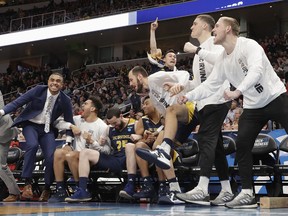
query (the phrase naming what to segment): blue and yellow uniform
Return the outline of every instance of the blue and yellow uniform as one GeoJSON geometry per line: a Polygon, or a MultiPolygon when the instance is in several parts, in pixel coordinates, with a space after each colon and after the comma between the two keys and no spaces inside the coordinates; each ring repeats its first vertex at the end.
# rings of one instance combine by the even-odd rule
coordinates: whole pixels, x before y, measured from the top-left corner
{"type": "MultiPolygon", "coordinates": [[[[161,119],[156,123],[154,122],[150,119],[149,118],[148,116],[143,116],[142,119],[144,131],[146,130],[151,132],[152,133],[156,132],[159,127],[162,126],[161,119]]],[[[151,143],[145,143],[149,146],[152,147],[153,143],[153,142],[151,143]]]]}
{"type": "Polygon", "coordinates": [[[143,125],[144,130],[147,130],[153,133],[154,132],[156,132],[158,128],[162,125],[161,120],[158,121],[160,122],[154,123],[150,118],[149,120],[148,116],[144,116],[142,117],[143,125]]]}
{"type": "Polygon", "coordinates": [[[109,132],[108,137],[109,137],[111,141],[111,145],[113,149],[113,155],[119,157],[125,156],[125,147],[128,142],[133,143],[133,142],[130,138],[131,134],[135,134],[135,119],[130,118],[127,125],[120,131],[116,129],[113,127],[109,128],[109,132]]]}
{"type": "Polygon", "coordinates": [[[127,125],[121,130],[117,130],[116,128],[112,127],[109,128],[109,132],[108,136],[110,139],[113,150],[112,154],[109,155],[100,153],[99,160],[97,164],[95,166],[97,170],[108,170],[115,173],[120,173],[124,169],[126,169],[126,162],[125,147],[127,143],[133,143],[130,138],[131,134],[135,134],[135,119],[129,119],[127,125]]]}

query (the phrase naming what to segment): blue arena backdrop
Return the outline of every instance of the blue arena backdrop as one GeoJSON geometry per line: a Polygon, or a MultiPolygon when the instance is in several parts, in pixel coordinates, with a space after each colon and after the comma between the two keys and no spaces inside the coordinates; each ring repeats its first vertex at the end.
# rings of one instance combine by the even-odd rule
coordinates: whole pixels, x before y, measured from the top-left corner
{"type": "Polygon", "coordinates": [[[0,35],[0,47],[43,40],[74,35],[110,29],[135,25],[154,21],[157,16],[159,20],[171,19],[194,15],[204,13],[208,13],[239,8],[268,3],[280,2],[284,0],[242,0],[244,1],[236,0],[197,0],[195,1],[186,2],[141,10],[132,12],[113,15],[69,23],[56,25],[40,28],[16,32],[0,35]]]}
{"type": "Polygon", "coordinates": [[[195,0],[195,1],[169,5],[160,7],[141,10],[137,12],[137,24],[149,22],[154,21],[158,16],[158,20],[163,20],[176,18],[194,15],[205,13],[209,13],[226,10],[236,9],[255,5],[279,2],[284,1],[282,0],[226,0],[195,0]]]}

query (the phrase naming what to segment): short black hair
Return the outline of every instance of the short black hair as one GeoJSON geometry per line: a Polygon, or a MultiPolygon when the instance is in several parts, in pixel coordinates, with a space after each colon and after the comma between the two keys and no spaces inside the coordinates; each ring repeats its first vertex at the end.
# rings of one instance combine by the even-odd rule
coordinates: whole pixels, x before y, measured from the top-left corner
{"type": "Polygon", "coordinates": [[[150,96],[148,95],[143,98],[142,103],[143,103],[148,99],[150,99],[150,96]]]}
{"type": "Polygon", "coordinates": [[[97,111],[98,114],[98,111],[102,109],[103,105],[101,101],[101,100],[94,96],[90,96],[89,95],[88,100],[91,100],[93,104],[97,111]]]}
{"type": "Polygon", "coordinates": [[[116,107],[111,107],[113,108],[108,109],[106,116],[107,119],[110,119],[114,117],[115,116],[117,118],[119,118],[121,114],[121,113],[120,109],[116,107]]]}
{"type": "Polygon", "coordinates": [[[173,54],[177,55],[177,53],[174,49],[170,49],[166,51],[164,55],[164,57],[169,53],[175,53],[173,54]]]}
{"type": "Polygon", "coordinates": [[[61,79],[64,79],[63,74],[59,72],[53,72],[48,76],[50,77],[52,75],[57,75],[61,77],[63,78],[61,79]]]}

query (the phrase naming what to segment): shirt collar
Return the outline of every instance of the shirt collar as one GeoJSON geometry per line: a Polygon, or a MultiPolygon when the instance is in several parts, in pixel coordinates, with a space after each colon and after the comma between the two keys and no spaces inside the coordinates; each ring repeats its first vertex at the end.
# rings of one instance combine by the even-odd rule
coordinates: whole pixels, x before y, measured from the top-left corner
{"type": "Polygon", "coordinates": [[[55,101],[56,99],[60,93],[59,91],[56,95],[52,95],[49,90],[48,88],[47,91],[47,97],[48,99],[51,95],[55,101]]]}

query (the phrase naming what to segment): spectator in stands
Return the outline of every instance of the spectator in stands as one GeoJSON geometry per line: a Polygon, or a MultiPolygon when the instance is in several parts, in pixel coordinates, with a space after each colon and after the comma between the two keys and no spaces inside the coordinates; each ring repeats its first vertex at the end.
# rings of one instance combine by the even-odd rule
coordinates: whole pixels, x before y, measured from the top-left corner
{"type": "Polygon", "coordinates": [[[122,98],[118,97],[116,99],[116,104],[115,102],[113,107],[115,108],[119,108],[122,113],[125,113],[126,109],[125,104],[123,102],[122,98]]]}
{"type": "Polygon", "coordinates": [[[127,166],[128,177],[128,181],[124,189],[120,191],[119,195],[126,198],[131,199],[134,193],[135,185],[136,169],[135,148],[135,144],[131,142],[130,135],[135,133],[135,120],[133,119],[124,118],[118,108],[110,108],[107,112],[107,121],[111,126],[106,132],[108,136],[111,141],[111,145],[113,149],[113,153],[109,155],[103,153],[92,149],[84,149],[80,152],[79,159],[79,187],[76,191],[72,196],[65,199],[65,201],[69,202],[73,202],[88,201],[92,199],[91,195],[87,189],[88,178],[90,170],[90,166],[92,166],[92,169],[103,170],[108,170],[115,173],[121,173],[127,166]]]}
{"type": "MultiPolygon", "coordinates": [[[[20,195],[20,191],[12,172],[10,170],[8,166],[7,161],[8,153],[10,145],[12,139],[17,136],[18,132],[17,128],[15,127],[10,128],[13,123],[12,119],[11,119],[10,115],[6,115],[2,117],[0,117],[0,161],[1,165],[0,170],[0,177],[7,187],[9,192],[9,196],[4,199],[3,198],[3,202],[13,202],[18,200],[20,195]]],[[[4,105],[4,102],[1,90],[0,93],[0,109],[2,109],[4,105]]]]}
{"type": "MultiPolygon", "coordinates": [[[[50,185],[54,182],[53,165],[53,155],[57,145],[55,139],[57,136],[57,129],[53,127],[53,123],[59,116],[64,115],[64,120],[73,124],[73,118],[71,101],[61,90],[63,83],[63,78],[61,74],[57,73],[53,73],[49,77],[47,86],[39,85],[33,88],[5,106],[0,111],[0,116],[8,114],[16,110],[20,107],[26,104],[27,106],[14,122],[12,126],[17,126],[21,125],[23,127],[23,131],[26,141],[26,143],[22,145],[25,151],[24,164],[22,174],[25,184],[22,194],[22,198],[30,199],[33,198],[32,181],[32,173],[34,169],[36,153],[40,145],[41,148],[44,154],[46,168],[45,169],[45,187],[38,201],[48,201],[50,194],[50,185]]],[[[72,135],[71,130],[66,133],[72,135]]]]}
{"type": "MultiPolygon", "coordinates": [[[[203,100],[197,101],[197,106],[199,114],[200,126],[197,136],[200,152],[199,166],[201,168],[199,181],[196,187],[186,193],[175,195],[180,199],[186,202],[197,204],[210,205],[210,198],[208,188],[209,186],[210,174],[214,163],[218,173],[222,188],[220,194],[215,198],[217,199],[211,201],[211,205],[223,205],[227,202],[232,200],[234,196],[232,192],[229,180],[228,165],[224,150],[222,133],[221,132],[223,122],[231,105],[231,102],[227,102],[223,97],[224,90],[230,87],[229,82],[225,81],[220,89],[209,97],[203,100]]],[[[193,70],[194,78],[192,87],[198,86],[206,80],[212,72],[213,66],[219,54],[223,51],[223,47],[214,45],[211,35],[212,29],[214,28],[215,22],[214,18],[207,14],[197,15],[191,27],[191,37],[197,39],[200,44],[197,54],[201,49],[205,49],[211,55],[211,59],[206,61],[197,55],[194,56],[193,65],[193,70]]],[[[187,42],[184,47],[184,51],[190,53],[190,48],[195,46],[189,42],[187,42]]],[[[179,93],[177,92],[172,92],[173,88],[177,88],[177,84],[169,87],[169,91],[174,95],[179,93]]],[[[182,90],[184,87],[179,86],[182,90]]]]}
{"type": "Polygon", "coordinates": [[[141,110],[141,99],[139,95],[135,93],[137,92],[134,90],[133,89],[128,97],[130,100],[131,101],[133,110],[137,113],[137,112],[141,110]]]}
{"type": "Polygon", "coordinates": [[[279,77],[280,79],[284,80],[284,72],[283,68],[280,67],[278,63],[274,63],[273,66],[273,68],[276,73],[279,77]]]}
{"type": "Polygon", "coordinates": [[[122,96],[123,103],[125,107],[124,113],[128,112],[131,108],[132,105],[130,100],[125,92],[124,93],[123,91],[122,96]]]}
{"type": "Polygon", "coordinates": [[[57,148],[54,154],[54,171],[56,182],[56,186],[57,190],[56,194],[49,199],[48,202],[64,202],[67,196],[66,189],[64,182],[64,174],[65,164],[68,163],[69,170],[72,172],[73,178],[77,186],[79,182],[79,175],[78,171],[79,165],[79,157],[80,151],[86,148],[96,150],[104,154],[110,154],[111,149],[110,142],[108,138],[105,134],[108,129],[108,125],[104,121],[98,117],[98,113],[102,106],[101,101],[91,95],[82,105],[82,114],[73,117],[75,124],[68,123],[61,120],[54,126],[61,130],[72,130],[74,137],[73,145],[67,143],[57,148]]]}
{"type": "Polygon", "coordinates": [[[163,169],[169,183],[170,188],[170,192],[168,196],[160,197],[158,201],[159,203],[178,204],[184,203],[175,197],[175,194],[181,192],[178,181],[176,178],[173,165],[171,160],[170,153],[173,148],[175,139],[181,143],[185,142],[191,133],[198,124],[197,113],[194,103],[189,103],[184,106],[177,104],[177,97],[170,97],[170,94],[164,89],[163,84],[167,81],[178,83],[179,81],[184,86],[188,85],[189,75],[188,71],[174,71],[170,72],[160,71],[149,76],[146,70],[140,66],[136,66],[128,73],[130,85],[138,92],[142,94],[150,91],[149,95],[153,104],[160,114],[165,117],[165,126],[163,142],[153,151],[139,147],[136,152],[138,156],[147,161],[153,163],[160,168],[163,169]]]}
{"type": "Polygon", "coordinates": [[[233,100],[231,104],[230,108],[224,121],[224,124],[231,125],[234,120],[235,114],[235,110],[238,106],[238,104],[237,100],[233,100]]]}
{"type": "Polygon", "coordinates": [[[144,114],[142,110],[138,112],[137,112],[135,116],[135,119],[138,120],[142,118],[144,114]]]}
{"type": "Polygon", "coordinates": [[[234,121],[233,121],[231,126],[231,130],[238,130],[238,126],[240,117],[243,111],[243,108],[237,107],[235,110],[235,112],[234,121]]]}
{"type": "MultiPolygon", "coordinates": [[[[226,79],[237,89],[233,91],[226,89],[223,96],[228,100],[236,99],[243,93],[244,109],[239,121],[238,131],[236,143],[236,157],[238,158],[239,170],[242,186],[241,192],[230,202],[226,203],[225,207],[232,208],[256,208],[257,204],[255,198],[252,187],[252,169],[253,163],[251,151],[254,145],[255,140],[261,130],[268,120],[272,119],[279,122],[285,129],[288,133],[288,95],[285,94],[286,90],[282,82],[276,74],[263,49],[256,41],[246,38],[238,37],[240,30],[240,26],[236,19],[229,17],[221,17],[217,22],[213,31],[215,36],[214,40],[214,44],[218,44],[223,46],[225,50],[219,57],[215,64],[212,72],[208,79],[194,90],[179,98],[179,103],[184,103],[190,100],[201,100],[212,94],[220,88],[226,79]]],[[[204,59],[208,53],[204,50],[199,50],[198,55],[204,59]]],[[[198,47],[193,47],[194,54],[198,47]]]]}
{"type": "Polygon", "coordinates": [[[134,109],[132,109],[134,108],[130,109],[128,117],[131,118],[135,119],[136,121],[136,114],[134,109]]]}

